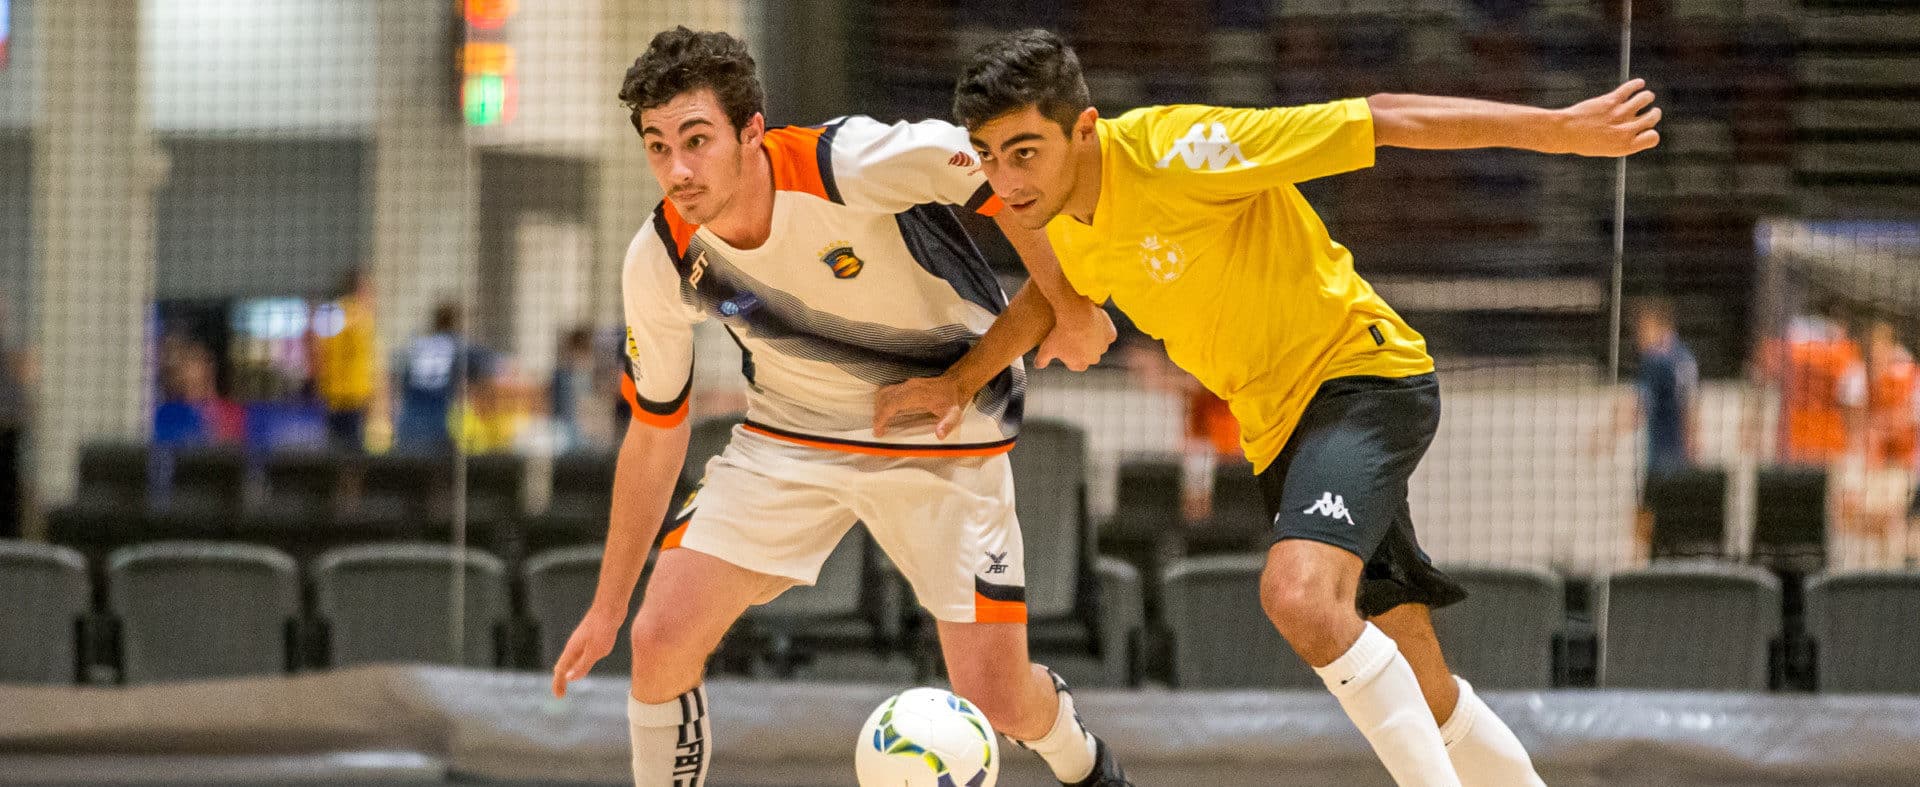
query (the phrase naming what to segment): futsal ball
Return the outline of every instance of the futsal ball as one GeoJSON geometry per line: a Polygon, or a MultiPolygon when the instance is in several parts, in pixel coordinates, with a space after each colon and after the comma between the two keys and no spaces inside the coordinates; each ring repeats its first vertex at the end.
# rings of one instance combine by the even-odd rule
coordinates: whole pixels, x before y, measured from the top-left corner
{"type": "Polygon", "coordinates": [[[996,735],[982,712],[966,700],[944,690],[923,687],[907,690],[884,701],[867,719],[856,746],[855,766],[860,787],[991,787],[996,783],[999,757],[996,735]]]}

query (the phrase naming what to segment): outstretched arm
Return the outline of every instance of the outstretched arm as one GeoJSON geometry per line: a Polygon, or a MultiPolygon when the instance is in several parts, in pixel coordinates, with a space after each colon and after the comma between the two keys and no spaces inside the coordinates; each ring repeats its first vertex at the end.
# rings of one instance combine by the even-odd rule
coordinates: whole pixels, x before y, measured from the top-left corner
{"type": "Polygon", "coordinates": [[[1548,109],[1471,99],[1405,94],[1379,94],[1366,99],[1373,118],[1376,145],[1425,149],[1517,148],[1547,153],[1607,157],[1625,156],[1656,146],[1660,137],[1655,128],[1661,118],[1661,109],[1653,106],[1654,94],[1645,90],[1645,80],[1633,79],[1602,95],[1562,109],[1548,109]]]}
{"type": "Polygon", "coordinates": [[[931,377],[916,378],[883,388],[877,393],[872,427],[876,436],[884,436],[898,419],[918,419],[930,415],[936,419],[935,436],[943,440],[959,424],[966,406],[978,391],[1020,357],[1040,343],[1055,327],[1055,316],[1049,301],[1031,278],[1016,294],[981,339],[958,361],[944,373],[931,377]]]}
{"type": "Polygon", "coordinates": [[[1038,288],[1051,308],[1053,326],[1040,344],[1035,366],[1045,368],[1056,358],[1073,371],[1084,371],[1097,362],[1117,337],[1115,326],[1102,307],[1075,291],[1062,272],[1060,262],[1043,230],[1029,229],[1012,220],[1007,211],[1003,210],[995,216],[996,223],[1020,257],[1030,277],[1026,288],[1038,288]]]}

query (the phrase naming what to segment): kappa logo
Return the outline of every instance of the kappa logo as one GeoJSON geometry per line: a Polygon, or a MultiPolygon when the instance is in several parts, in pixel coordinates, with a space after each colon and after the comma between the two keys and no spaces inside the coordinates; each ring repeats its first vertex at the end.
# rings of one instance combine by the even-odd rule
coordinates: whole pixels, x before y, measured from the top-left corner
{"type": "Polygon", "coordinates": [[[1210,125],[1198,123],[1194,124],[1188,133],[1174,142],[1172,150],[1156,163],[1156,168],[1168,169],[1177,156],[1189,170],[1221,170],[1234,163],[1245,165],[1251,164],[1244,156],[1239,145],[1231,140],[1223,123],[1215,122],[1210,125]]]}
{"type": "Polygon", "coordinates": [[[1001,574],[1005,573],[1007,566],[1004,561],[1009,552],[1005,551],[998,553],[987,552],[985,555],[989,560],[990,564],[984,573],[991,574],[1001,574]]]}
{"type": "Polygon", "coordinates": [[[1344,502],[1343,496],[1337,495],[1330,492],[1324,492],[1322,496],[1312,505],[1302,512],[1311,515],[1324,515],[1337,520],[1342,520],[1350,525],[1354,524],[1348,508],[1344,502]]]}

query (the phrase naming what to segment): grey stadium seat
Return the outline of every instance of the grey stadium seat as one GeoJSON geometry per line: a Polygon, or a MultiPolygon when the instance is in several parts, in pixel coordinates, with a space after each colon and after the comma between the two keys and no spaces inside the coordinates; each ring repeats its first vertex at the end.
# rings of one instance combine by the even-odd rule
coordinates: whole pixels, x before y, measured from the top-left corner
{"type": "Polygon", "coordinates": [[[1173,561],[1163,577],[1162,598],[1166,621],[1172,635],[1172,678],[1179,688],[1315,688],[1323,685],[1314,671],[1291,650],[1267,618],[1259,599],[1259,580],[1265,559],[1263,554],[1204,556],[1173,561]]]}
{"type": "MultiPolygon", "coordinates": [[[[540,665],[550,666],[558,660],[573,630],[592,602],[597,585],[603,550],[598,544],[558,548],[537,554],[527,560],[523,569],[526,612],[537,628],[540,665]]],[[[638,609],[645,578],[640,582],[629,605],[629,613],[612,652],[593,667],[593,672],[625,676],[630,671],[631,647],[628,636],[632,612],[638,609]]]]}
{"type": "Polygon", "coordinates": [[[313,566],[315,612],[327,629],[329,663],[335,667],[380,662],[425,662],[481,667],[496,667],[500,661],[502,632],[510,614],[504,566],[499,559],[474,549],[457,552],[450,546],[430,544],[377,544],[336,549],[323,554],[313,566]],[[455,565],[465,565],[464,626],[461,649],[455,650],[451,641],[452,581],[455,565]]]}
{"type": "Polygon", "coordinates": [[[79,675],[79,626],[91,607],[91,593],[85,556],[69,547],[10,540],[0,541],[0,683],[73,683],[79,675]]]}
{"type": "Polygon", "coordinates": [[[1550,571],[1526,568],[1458,565],[1442,569],[1470,592],[1468,600],[1433,612],[1433,623],[1450,668],[1481,689],[1544,689],[1552,686],[1554,675],[1553,648],[1564,619],[1564,588],[1562,580],[1550,571]]]}
{"type": "Polygon", "coordinates": [[[878,550],[863,527],[852,528],[826,559],[813,586],[795,586],[767,604],[749,608],[744,617],[754,634],[765,640],[762,654],[779,676],[818,679],[884,679],[911,680],[912,665],[891,651],[901,609],[897,579],[874,566],[878,550]]]}
{"type": "Polygon", "coordinates": [[[1010,456],[1015,483],[1016,507],[1024,545],[1029,638],[1037,659],[1057,668],[1064,676],[1080,685],[1126,686],[1134,681],[1144,627],[1144,611],[1138,571],[1120,560],[1099,558],[1097,537],[1088,512],[1086,438],[1080,427],[1062,421],[1031,418],[1022,426],[1019,441],[1010,456]]]}
{"type": "Polygon", "coordinates": [[[1771,650],[1782,628],[1780,582],[1768,572],[1750,566],[1704,561],[1654,563],[1648,568],[1618,572],[1602,580],[1596,591],[1596,617],[1600,640],[1599,686],[1611,688],[1679,689],[1757,691],[1769,688],[1771,650]]]}
{"type": "Polygon", "coordinates": [[[1809,582],[1806,598],[1807,629],[1816,642],[1819,689],[1825,692],[1885,692],[1920,693],[1920,571],[1852,571],[1817,577],[1809,582]]]}
{"type": "Polygon", "coordinates": [[[152,543],[123,548],[109,556],[106,578],[108,609],[119,621],[122,674],[129,683],[282,673],[290,666],[289,630],[300,614],[299,568],[290,556],[270,548],[248,544],[180,541],[152,543]]]}

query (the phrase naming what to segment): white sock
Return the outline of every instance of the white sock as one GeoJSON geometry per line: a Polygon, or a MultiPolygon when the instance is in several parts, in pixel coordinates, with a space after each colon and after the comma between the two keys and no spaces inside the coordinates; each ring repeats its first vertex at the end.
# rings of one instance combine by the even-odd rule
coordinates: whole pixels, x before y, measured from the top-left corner
{"type": "Polygon", "coordinates": [[[628,707],[633,773],[636,787],[699,787],[704,784],[710,762],[711,736],[703,684],[669,702],[654,704],[641,703],[629,695],[628,707]]]}
{"type": "Polygon", "coordinates": [[[1526,751],[1509,728],[1477,696],[1468,682],[1455,676],[1460,695],[1452,713],[1440,729],[1447,751],[1462,784],[1466,787],[1544,787],[1544,783],[1536,773],[1526,751]]]}
{"type": "Polygon", "coordinates": [[[1058,711],[1052,727],[1043,737],[1032,741],[1015,741],[1020,745],[1039,754],[1059,781],[1069,784],[1077,783],[1087,778],[1095,767],[1096,741],[1085,729],[1075,712],[1071,694],[1064,691],[1057,691],[1058,711]]]}
{"type": "Polygon", "coordinates": [[[1395,642],[1371,623],[1367,623],[1360,637],[1348,651],[1329,665],[1315,669],[1397,783],[1402,787],[1457,787],[1461,784],[1448,758],[1442,738],[1410,665],[1400,653],[1395,642]]]}

